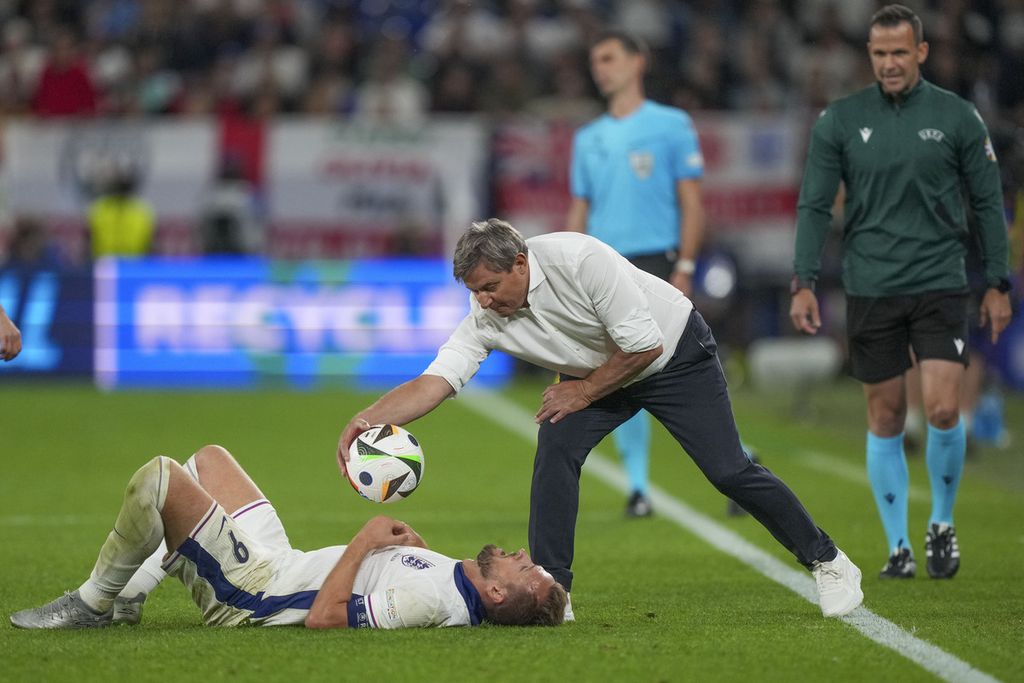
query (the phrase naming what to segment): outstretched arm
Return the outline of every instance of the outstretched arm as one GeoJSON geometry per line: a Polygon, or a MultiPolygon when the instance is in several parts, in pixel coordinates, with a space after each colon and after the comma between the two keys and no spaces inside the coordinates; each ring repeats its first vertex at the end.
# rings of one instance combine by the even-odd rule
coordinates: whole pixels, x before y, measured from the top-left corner
{"type": "Polygon", "coordinates": [[[309,628],[343,628],[348,626],[348,604],[352,597],[352,590],[357,572],[368,554],[374,550],[393,545],[408,545],[426,547],[421,538],[408,525],[386,516],[377,516],[365,524],[347,546],[341,558],[325,579],[306,617],[305,626],[309,628]]]}
{"type": "Polygon", "coordinates": [[[349,448],[357,435],[369,429],[372,425],[385,423],[403,425],[427,414],[455,392],[449,382],[438,375],[420,375],[386,393],[372,405],[360,412],[350,420],[343,430],[339,439],[337,454],[339,467],[343,470],[349,457],[349,448]]]}

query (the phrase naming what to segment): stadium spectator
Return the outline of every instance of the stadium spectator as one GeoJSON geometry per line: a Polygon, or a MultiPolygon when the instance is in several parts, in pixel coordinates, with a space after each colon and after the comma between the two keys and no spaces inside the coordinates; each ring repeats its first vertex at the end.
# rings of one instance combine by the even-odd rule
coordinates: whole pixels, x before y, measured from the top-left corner
{"type": "MultiPolygon", "coordinates": [[[[636,267],[669,282],[685,294],[692,295],[692,280],[705,231],[705,214],[701,198],[701,182],[704,170],[698,136],[688,113],[646,100],[643,81],[650,57],[645,44],[627,32],[612,30],[600,34],[589,52],[593,79],[607,103],[607,113],[579,130],[574,137],[571,165],[572,200],[566,222],[567,230],[592,234],[627,258],[636,267]]],[[[631,491],[626,506],[627,517],[647,517],[653,512],[648,495],[648,469],[651,428],[648,414],[641,410],[612,433],[628,475],[631,491]]]]}
{"type": "Polygon", "coordinates": [[[727,94],[731,77],[725,49],[725,43],[720,26],[708,18],[704,17],[695,22],[693,29],[693,45],[689,56],[681,67],[686,81],[695,92],[705,107],[712,109],[723,109],[727,107],[727,94]]]}
{"type": "Polygon", "coordinates": [[[547,64],[561,52],[567,49],[578,49],[584,47],[578,27],[570,18],[559,13],[550,14],[540,11],[539,0],[505,0],[503,13],[499,21],[498,41],[495,47],[501,59],[509,58],[526,62],[530,64],[547,64]]]}
{"type": "Polygon", "coordinates": [[[217,446],[204,446],[183,465],[161,455],[141,467],[130,480],[115,525],[102,546],[90,577],[76,590],[40,607],[17,612],[9,618],[14,627],[33,629],[75,629],[139,623],[145,598],[168,573],[188,587],[208,626],[303,625],[309,628],[361,627],[380,628],[467,626],[487,622],[512,625],[558,625],[562,620],[566,598],[560,586],[523,551],[508,553],[493,545],[485,546],[476,558],[458,561],[431,550],[419,535],[405,523],[380,515],[367,522],[348,544],[304,552],[292,548],[275,508],[227,450],[217,446]]]}
{"type": "Polygon", "coordinates": [[[441,113],[470,113],[478,111],[475,73],[472,65],[467,62],[457,59],[453,59],[442,64],[434,81],[435,89],[432,95],[431,111],[441,113]]]}
{"type": "Polygon", "coordinates": [[[408,63],[407,47],[402,41],[394,39],[382,39],[375,44],[374,51],[369,61],[369,73],[367,79],[355,89],[353,119],[360,123],[376,125],[392,125],[402,127],[413,127],[423,124],[429,107],[429,94],[421,83],[407,73],[408,63]]]}
{"type": "Polygon", "coordinates": [[[239,58],[234,71],[234,92],[243,98],[258,99],[261,89],[272,89],[280,98],[285,111],[293,111],[297,109],[307,88],[309,73],[309,58],[308,51],[283,39],[281,26],[274,22],[266,20],[256,23],[254,44],[239,58]]]}
{"type": "Polygon", "coordinates": [[[585,61],[576,50],[562,53],[553,62],[548,74],[548,85],[545,94],[528,102],[525,109],[527,113],[545,118],[576,123],[590,119],[600,114],[601,108],[591,95],[585,67],[580,66],[585,61]]]}
{"type": "Polygon", "coordinates": [[[113,173],[104,192],[89,206],[88,221],[91,237],[91,249],[94,259],[106,256],[138,257],[151,253],[155,227],[154,213],[148,202],[135,195],[138,179],[135,171],[130,169],[117,169],[113,173]]]}
{"type": "Polygon", "coordinates": [[[514,116],[522,113],[537,96],[538,90],[534,71],[530,69],[522,62],[515,59],[500,59],[491,64],[478,99],[481,110],[497,119],[514,116]]]}
{"type": "MultiPolygon", "coordinates": [[[[540,424],[531,495],[530,551],[567,591],[571,588],[575,525],[579,500],[579,475],[589,453],[603,437],[642,408],[648,409],[672,434],[716,488],[746,507],[816,578],[822,614],[827,617],[848,614],[863,601],[859,570],[814,523],[795,495],[774,474],[748,459],[739,442],[714,336],[690,301],[674,286],[639,269],[592,236],[568,232],[545,234],[527,240],[508,223],[494,219],[473,224],[460,238],[454,253],[454,274],[471,292],[471,309],[422,375],[393,389],[351,419],[340,434],[337,459],[344,469],[352,440],[375,423],[405,424],[426,414],[463,388],[493,349],[559,374],[562,381],[546,388],[535,422],[540,424]]],[[[565,618],[574,618],[570,604],[565,618]]]]}
{"type": "Polygon", "coordinates": [[[840,12],[836,4],[830,4],[822,14],[820,25],[816,30],[815,39],[796,53],[790,69],[794,79],[804,91],[808,90],[811,82],[818,78],[827,89],[825,96],[830,101],[853,90],[859,83],[854,82],[854,78],[858,75],[856,66],[860,61],[859,53],[844,37],[840,24],[840,12]]]}
{"type": "Polygon", "coordinates": [[[499,19],[486,3],[467,0],[445,0],[440,10],[433,14],[422,31],[421,39],[425,49],[441,61],[459,59],[476,64],[482,64],[493,58],[498,56],[502,30],[499,19]]]}
{"type": "MultiPolygon", "coordinates": [[[[441,67],[454,59],[469,66],[477,93],[489,85],[492,72],[516,82],[546,81],[560,63],[560,55],[589,43],[603,25],[619,25],[647,36],[655,48],[648,88],[653,97],[666,101],[677,98],[713,109],[776,109],[821,104],[846,88],[871,81],[854,55],[862,40],[852,28],[871,11],[873,3],[837,3],[832,0],[753,0],[743,3],[648,0],[526,0],[479,2],[448,0],[442,3],[341,3],[318,0],[275,0],[266,3],[185,1],[170,3],[124,0],[88,0],[84,2],[19,2],[0,11],[6,45],[0,53],[0,82],[14,85],[2,93],[9,111],[29,111],[45,53],[40,39],[69,26],[88,40],[86,75],[91,77],[98,111],[113,116],[135,115],[136,63],[151,61],[143,52],[163,55],[156,80],[147,86],[147,101],[177,83],[180,93],[170,106],[147,106],[146,115],[202,115],[209,112],[208,95],[192,92],[191,85],[209,83],[211,72],[230,64],[229,80],[245,93],[217,87],[215,99],[244,97],[248,110],[352,114],[351,92],[375,77],[364,66],[383,42],[396,41],[412,49],[414,80],[435,95],[449,71],[441,67]],[[518,61],[521,75],[502,69],[500,64],[518,61]],[[273,82],[278,101],[268,95],[267,81],[273,82]]],[[[989,104],[999,104],[1001,117],[1019,102],[1022,58],[1019,3],[968,3],[960,1],[926,3],[928,16],[934,19],[935,82],[960,84],[957,93],[974,99],[984,115],[993,115],[989,104]]],[[[477,98],[475,111],[495,111],[496,97],[477,98]]],[[[466,76],[459,67],[455,81],[466,76]]]]}
{"type": "Polygon", "coordinates": [[[90,116],[97,112],[97,94],[86,65],[81,54],[79,41],[72,28],[61,28],[55,32],[48,61],[44,67],[32,99],[32,112],[38,117],[90,116]]]}
{"type": "Polygon", "coordinates": [[[19,112],[24,108],[24,103],[30,101],[36,89],[41,74],[47,61],[45,48],[31,42],[32,27],[26,19],[14,18],[5,23],[2,30],[3,47],[0,53],[0,100],[3,104],[4,111],[19,112]]]}
{"type": "Polygon", "coordinates": [[[17,270],[35,270],[41,268],[58,268],[64,265],[63,259],[55,244],[50,240],[44,227],[37,217],[26,215],[16,216],[7,247],[7,256],[2,268],[17,270]]]}
{"type": "Polygon", "coordinates": [[[129,112],[140,112],[144,114],[162,114],[170,111],[181,96],[182,83],[179,73],[166,67],[162,48],[155,46],[144,46],[137,51],[132,83],[131,99],[127,104],[129,112]]]}
{"type": "Polygon", "coordinates": [[[204,253],[211,254],[257,254],[262,252],[266,240],[256,207],[256,198],[253,186],[244,176],[244,170],[239,160],[229,157],[223,162],[217,177],[204,200],[199,222],[200,237],[199,242],[204,253]]]}
{"type": "Polygon", "coordinates": [[[358,71],[358,46],[353,26],[348,22],[340,20],[333,20],[326,25],[317,37],[312,48],[311,64],[310,68],[313,75],[319,77],[329,74],[351,79],[358,71]]]}
{"type": "Polygon", "coordinates": [[[985,280],[987,287],[979,308],[981,325],[990,323],[993,343],[1010,322],[1007,242],[998,165],[985,125],[973,105],[923,79],[919,70],[929,54],[920,19],[907,7],[889,4],[870,20],[868,51],[877,83],[831,104],[814,126],[798,207],[791,319],[797,329],[813,335],[822,325],[814,286],[840,180],[845,184],[843,256],[851,374],[863,384],[867,407],[867,470],[886,536],[889,558],[880,575],[884,578],[911,578],[917,571],[907,530],[908,475],[902,435],[907,407],[903,373],[911,366],[910,347],[919,360],[928,426],[926,453],[933,503],[925,538],[928,574],[934,578],[952,578],[959,568],[960,556],[954,527],[953,509],[965,455],[965,430],[959,418],[959,392],[966,362],[968,285],[964,267],[966,224],[962,183],[982,236],[985,280]]]}

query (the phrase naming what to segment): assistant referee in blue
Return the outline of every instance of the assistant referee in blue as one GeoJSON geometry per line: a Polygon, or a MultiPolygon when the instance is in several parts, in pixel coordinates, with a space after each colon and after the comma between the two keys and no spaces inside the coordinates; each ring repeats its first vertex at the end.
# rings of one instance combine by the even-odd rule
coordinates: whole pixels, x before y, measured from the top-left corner
{"type": "MultiPolygon", "coordinates": [[[[692,295],[692,278],[706,223],[701,198],[703,159],[691,117],[684,111],[645,99],[643,77],[650,59],[644,42],[626,32],[612,29],[600,33],[593,43],[590,54],[592,77],[607,103],[608,112],[575,133],[571,165],[571,205],[565,229],[590,234],[612,247],[637,267],[670,282],[685,294],[692,295]]],[[[651,431],[648,413],[642,410],[613,433],[632,488],[626,509],[627,516],[644,517],[652,512],[648,494],[648,466],[651,431]]]]}

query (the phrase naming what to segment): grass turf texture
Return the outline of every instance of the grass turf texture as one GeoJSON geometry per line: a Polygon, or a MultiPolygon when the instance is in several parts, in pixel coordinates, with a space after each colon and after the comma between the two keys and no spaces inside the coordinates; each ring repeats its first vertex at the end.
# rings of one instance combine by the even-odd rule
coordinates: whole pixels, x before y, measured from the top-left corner
{"type": "MultiPolygon", "coordinates": [[[[206,681],[269,680],[336,681],[383,675],[390,680],[609,680],[663,681],[792,680],[823,676],[833,680],[934,680],[929,673],[838,621],[822,619],[816,607],[710,547],[665,519],[624,520],[623,495],[584,475],[577,539],[574,596],[578,622],[558,629],[493,628],[387,632],[310,632],[297,628],[206,629],[181,585],[171,579],[149,598],[142,625],[85,632],[23,632],[8,626],[8,613],[49,600],[83,581],[115,515],[127,477],[146,459],[159,452],[183,460],[203,443],[220,443],[232,450],[275,503],[297,548],[343,543],[374,513],[393,514],[415,526],[434,548],[453,556],[472,557],[486,541],[512,549],[525,545],[533,444],[479,419],[456,400],[410,426],[426,450],[425,482],[413,497],[396,505],[378,506],[359,499],[338,475],[332,458],[338,432],[349,416],[375,396],[343,393],[99,393],[87,386],[5,384],[0,387],[0,444],[5,469],[0,481],[0,613],[0,680],[167,680],[176,671],[193,673],[206,681]]],[[[924,570],[923,534],[929,508],[923,456],[909,459],[911,483],[925,495],[911,501],[911,538],[920,566],[917,580],[884,583],[874,578],[885,560],[884,539],[863,474],[863,408],[859,388],[850,381],[814,391],[811,414],[795,421],[785,398],[734,391],[734,402],[743,437],[800,496],[815,518],[863,569],[867,607],[1001,680],[1024,680],[1018,660],[1024,643],[1024,590],[1018,577],[1024,560],[1024,435],[1007,451],[985,450],[967,464],[956,515],[964,566],[954,581],[929,581],[924,570]]],[[[657,427],[651,474],[661,487],[789,563],[789,556],[751,519],[726,519],[722,499],[657,427]]],[[[541,384],[522,383],[507,394],[531,411],[537,404],[541,384]]],[[[1007,425],[1024,425],[1024,399],[1007,400],[1007,425]]]]}

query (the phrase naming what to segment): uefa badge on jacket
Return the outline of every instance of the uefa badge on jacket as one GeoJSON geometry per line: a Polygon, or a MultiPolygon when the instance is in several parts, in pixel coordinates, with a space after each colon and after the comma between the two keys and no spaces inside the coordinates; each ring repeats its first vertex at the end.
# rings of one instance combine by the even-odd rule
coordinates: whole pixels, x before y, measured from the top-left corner
{"type": "Polygon", "coordinates": [[[986,137],[984,145],[985,150],[987,158],[992,162],[996,162],[997,160],[996,154],[992,143],[990,138],[986,137]]]}
{"type": "Polygon", "coordinates": [[[650,177],[653,169],[654,160],[652,153],[644,151],[634,151],[629,153],[629,159],[630,165],[638,179],[645,180],[650,177]]]}

